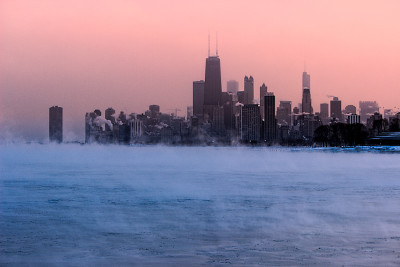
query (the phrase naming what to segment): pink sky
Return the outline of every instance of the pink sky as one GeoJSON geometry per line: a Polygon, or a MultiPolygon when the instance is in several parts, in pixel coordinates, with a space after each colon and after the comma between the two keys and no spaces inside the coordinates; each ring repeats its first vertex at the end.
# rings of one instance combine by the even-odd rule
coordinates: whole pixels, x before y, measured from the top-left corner
{"type": "Polygon", "coordinates": [[[291,100],[295,105],[301,101],[301,77],[305,61],[307,71],[311,76],[311,91],[314,110],[319,112],[319,103],[329,101],[326,94],[338,96],[343,102],[342,106],[352,104],[358,106],[358,100],[375,100],[384,108],[400,107],[400,1],[192,1],[34,1],[2,0],[0,4],[0,59],[1,127],[2,135],[15,134],[27,138],[48,138],[48,108],[54,104],[64,107],[64,135],[69,139],[83,139],[85,112],[109,107],[129,113],[145,111],[150,104],[160,104],[162,112],[172,112],[168,109],[180,108],[183,112],[192,102],[192,81],[204,79],[205,59],[207,55],[207,34],[218,32],[223,84],[224,91],[228,80],[238,80],[242,89],[244,75],[252,75],[255,80],[255,98],[259,96],[259,87],[264,81],[277,100],[291,100]]]}

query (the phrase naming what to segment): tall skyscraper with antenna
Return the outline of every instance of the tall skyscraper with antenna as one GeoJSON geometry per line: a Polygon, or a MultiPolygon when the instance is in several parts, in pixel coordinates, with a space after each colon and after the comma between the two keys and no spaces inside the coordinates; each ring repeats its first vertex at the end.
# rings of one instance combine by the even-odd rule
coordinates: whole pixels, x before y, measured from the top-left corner
{"type": "Polygon", "coordinates": [[[312,114],[313,112],[312,106],[311,103],[310,81],[310,75],[305,71],[303,72],[302,81],[302,112],[312,114]]]}
{"type": "Polygon", "coordinates": [[[209,37],[208,48],[209,53],[206,62],[205,73],[204,96],[204,112],[210,120],[213,116],[212,115],[214,107],[220,105],[221,95],[222,93],[221,74],[220,60],[218,54],[218,46],[216,46],[216,55],[211,57],[210,52],[210,39],[209,37]]]}

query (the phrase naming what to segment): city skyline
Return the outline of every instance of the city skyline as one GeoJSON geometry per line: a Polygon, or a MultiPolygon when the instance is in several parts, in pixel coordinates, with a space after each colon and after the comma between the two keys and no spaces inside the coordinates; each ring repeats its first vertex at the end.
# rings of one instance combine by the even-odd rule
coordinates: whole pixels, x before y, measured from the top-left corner
{"type": "Polygon", "coordinates": [[[0,49],[3,63],[0,68],[1,116],[2,136],[7,130],[27,139],[46,139],[47,112],[49,106],[58,105],[64,107],[64,137],[83,140],[84,131],[82,114],[97,107],[103,110],[110,107],[127,112],[143,112],[150,104],[159,104],[163,112],[177,108],[183,110],[192,103],[192,81],[204,79],[204,60],[207,54],[207,34],[211,27],[211,51],[215,50],[215,34],[218,30],[219,55],[222,60],[221,67],[222,91],[226,91],[226,81],[239,80],[239,90],[244,90],[243,78],[246,74],[254,77],[255,98],[259,100],[258,89],[263,83],[276,95],[276,101],[291,100],[294,108],[301,100],[301,72],[306,71],[312,75],[312,100],[314,112],[318,111],[319,103],[328,103],[331,99],[325,95],[335,95],[342,101],[342,106],[355,105],[364,100],[377,101],[381,107],[394,108],[400,96],[398,71],[400,55],[396,48],[400,43],[400,38],[393,33],[400,29],[399,19],[395,15],[400,6],[395,0],[376,7],[372,2],[322,4],[311,5],[307,0],[301,4],[267,3],[255,2],[251,8],[235,4],[217,3],[213,10],[203,13],[213,4],[209,2],[190,5],[177,1],[162,13],[166,7],[163,3],[151,13],[146,10],[150,4],[126,3],[116,3],[110,10],[107,3],[101,2],[90,17],[85,16],[92,6],[85,2],[78,6],[70,5],[65,2],[53,3],[40,1],[34,4],[25,1],[14,1],[1,3],[2,24],[0,31],[4,37],[0,49]],[[228,17],[218,17],[225,8],[235,17],[247,9],[258,15],[264,11],[271,15],[272,25],[255,16],[246,22],[241,19],[235,23],[228,17]],[[305,18],[301,18],[296,21],[285,21],[285,16],[293,15],[296,8],[313,11],[305,18]],[[342,16],[333,26],[329,20],[336,18],[335,11],[342,16]],[[165,31],[159,31],[166,18],[173,19],[166,23],[165,31]],[[115,18],[109,27],[105,27],[108,17],[115,18]],[[147,25],[147,34],[140,30],[140,25],[147,25]],[[187,21],[188,27],[178,27],[181,21],[187,21]],[[297,46],[289,45],[294,39],[298,39],[297,46]],[[186,8],[182,15],[177,11],[186,8]],[[202,13],[206,14],[205,18],[199,19],[202,13]],[[321,13],[327,13],[324,19],[321,13]],[[144,15],[138,16],[140,10],[144,15]]]}

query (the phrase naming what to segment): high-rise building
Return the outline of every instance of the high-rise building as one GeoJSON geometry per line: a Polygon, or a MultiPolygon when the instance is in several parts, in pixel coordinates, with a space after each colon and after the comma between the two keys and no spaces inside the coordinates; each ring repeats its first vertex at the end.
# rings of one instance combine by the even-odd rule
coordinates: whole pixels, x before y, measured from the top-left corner
{"type": "Polygon", "coordinates": [[[329,124],[330,121],[329,116],[329,104],[327,103],[321,103],[320,106],[320,111],[319,115],[322,122],[325,125],[329,124]]]}
{"type": "Polygon", "coordinates": [[[291,101],[280,101],[280,104],[277,110],[276,118],[278,123],[282,124],[291,125],[291,101]]]}
{"type": "Polygon", "coordinates": [[[214,133],[221,136],[225,135],[226,131],[225,132],[224,117],[224,108],[225,107],[216,105],[217,106],[213,106],[213,110],[212,112],[213,116],[211,120],[212,121],[211,126],[214,133]]]}
{"type": "Polygon", "coordinates": [[[339,97],[334,97],[333,100],[330,101],[330,116],[331,118],[340,122],[344,121],[343,120],[341,104],[341,101],[337,98],[339,97]]]}
{"type": "Polygon", "coordinates": [[[264,112],[264,139],[268,142],[273,142],[276,140],[277,134],[277,130],[276,126],[277,126],[275,114],[275,97],[273,93],[272,92],[268,92],[264,97],[264,106],[265,104],[264,112]]]}
{"type": "Polygon", "coordinates": [[[315,114],[302,114],[296,117],[296,124],[298,125],[300,134],[303,138],[309,139],[313,138],[314,134],[314,132],[321,124],[322,126],[322,122],[319,117],[314,115],[315,114]]]}
{"type": "Polygon", "coordinates": [[[238,102],[242,104],[247,104],[248,100],[248,96],[246,91],[239,91],[237,92],[238,102]]]}
{"type": "Polygon", "coordinates": [[[203,117],[204,96],[204,94],[205,82],[202,80],[200,81],[193,81],[193,113],[196,117],[201,118],[203,117]]]}
{"type": "Polygon", "coordinates": [[[54,106],[49,108],[49,138],[50,142],[55,142],[62,143],[63,141],[63,111],[62,107],[54,106]]]}
{"type": "Polygon", "coordinates": [[[189,120],[190,120],[190,119],[193,115],[193,107],[192,106],[188,106],[187,109],[187,114],[186,119],[189,120]]]}
{"type": "Polygon", "coordinates": [[[302,88],[309,88],[310,90],[310,76],[307,72],[303,72],[302,79],[302,88]]]}
{"type": "Polygon", "coordinates": [[[306,73],[308,72],[303,72],[302,81],[302,91],[303,89],[302,96],[302,112],[312,114],[313,112],[311,101],[310,82],[310,75],[306,73]]]}
{"type": "Polygon", "coordinates": [[[150,104],[149,109],[151,116],[151,118],[156,118],[160,113],[160,106],[158,105],[151,105],[150,104]]]}
{"type": "Polygon", "coordinates": [[[366,123],[368,118],[376,113],[379,113],[379,106],[377,102],[375,101],[360,101],[359,104],[361,121],[362,123],[366,123]]]}
{"type": "Polygon", "coordinates": [[[234,80],[231,80],[227,81],[227,91],[228,93],[237,94],[237,93],[239,89],[239,85],[238,81],[234,80]]]}
{"type": "Polygon", "coordinates": [[[240,139],[245,142],[260,142],[261,126],[260,107],[256,104],[245,104],[245,105],[241,107],[240,119],[241,119],[240,135],[240,139]]]}
{"type": "Polygon", "coordinates": [[[249,77],[245,76],[244,79],[244,90],[247,94],[247,103],[244,104],[253,104],[254,98],[254,80],[252,76],[249,77]]]}
{"type": "Polygon", "coordinates": [[[221,80],[221,75],[220,60],[218,56],[209,56],[206,60],[205,78],[204,91],[204,104],[203,111],[204,117],[202,118],[206,121],[210,122],[214,125],[219,125],[219,122],[212,123],[214,117],[219,118],[219,114],[214,116],[213,111],[220,111],[217,109],[220,105],[222,89],[221,80]]]}
{"type": "Polygon", "coordinates": [[[222,91],[221,78],[221,73],[220,60],[218,56],[209,56],[206,60],[205,76],[204,99],[204,105],[219,105],[220,100],[222,91]]]}
{"type": "Polygon", "coordinates": [[[221,102],[222,102],[224,113],[224,125],[226,130],[230,130],[234,128],[234,107],[233,94],[228,92],[222,92],[221,102]]]}
{"type": "Polygon", "coordinates": [[[266,85],[265,84],[264,82],[260,88],[260,107],[261,117],[263,121],[264,119],[264,97],[266,94],[268,89],[266,85]]]}
{"type": "Polygon", "coordinates": [[[321,103],[320,106],[320,115],[321,119],[325,119],[329,117],[329,104],[327,103],[321,103]]]}

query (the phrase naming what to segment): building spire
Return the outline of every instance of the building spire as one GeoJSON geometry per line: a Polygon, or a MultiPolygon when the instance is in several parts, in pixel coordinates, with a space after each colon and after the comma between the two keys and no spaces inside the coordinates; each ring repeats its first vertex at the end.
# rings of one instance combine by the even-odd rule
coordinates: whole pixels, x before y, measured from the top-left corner
{"type": "Polygon", "coordinates": [[[216,32],[216,55],[218,58],[218,32],[216,32]]]}
{"type": "Polygon", "coordinates": [[[210,34],[208,31],[208,57],[210,57],[210,34]]]}

